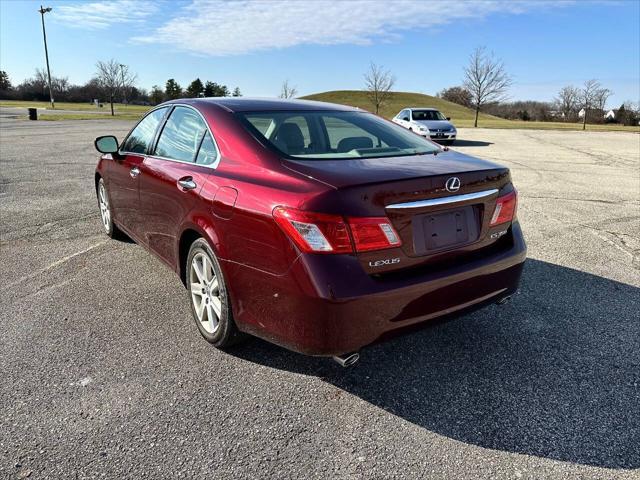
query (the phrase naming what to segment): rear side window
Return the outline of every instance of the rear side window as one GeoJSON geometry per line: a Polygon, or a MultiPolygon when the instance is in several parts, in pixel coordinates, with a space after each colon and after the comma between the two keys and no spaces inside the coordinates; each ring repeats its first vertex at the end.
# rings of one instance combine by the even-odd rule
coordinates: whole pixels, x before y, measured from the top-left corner
{"type": "Polygon", "coordinates": [[[218,153],[216,146],[211,136],[208,131],[205,134],[196,158],[196,164],[205,165],[210,165],[214,163],[217,159],[218,153]]]}
{"type": "Polygon", "coordinates": [[[155,136],[156,131],[168,108],[164,107],[153,111],[143,118],[131,132],[121,147],[122,152],[126,152],[144,154],[148,153],[155,136]]]}
{"type": "Polygon", "coordinates": [[[170,115],[160,135],[155,151],[155,155],[175,160],[190,162],[194,161],[201,140],[206,129],[206,126],[199,114],[190,108],[177,106],[170,115]]]}

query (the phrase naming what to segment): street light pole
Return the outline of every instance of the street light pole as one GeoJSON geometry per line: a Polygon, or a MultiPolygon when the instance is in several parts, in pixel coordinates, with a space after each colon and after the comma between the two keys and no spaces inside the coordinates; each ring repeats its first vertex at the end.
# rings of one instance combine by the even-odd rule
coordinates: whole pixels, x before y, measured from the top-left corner
{"type": "Polygon", "coordinates": [[[49,63],[47,43],[46,36],[45,24],[44,19],[44,14],[51,11],[53,9],[50,7],[45,8],[41,5],[40,9],[38,10],[41,14],[43,34],[45,51],[46,65],[47,66],[48,82],[50,98],[50,101],[52,109],[55,109],[54,98],[53,98],[51,78],[49,63]]]}
{"type": "Polygon", "coordinates": [[[123,96],[123,103],[125,104],[127,103],[126,98],[126,89],[125,84],[124,69],[125,65],[121,64],[118,66],[120,66],[122,82],[123,96]]]}

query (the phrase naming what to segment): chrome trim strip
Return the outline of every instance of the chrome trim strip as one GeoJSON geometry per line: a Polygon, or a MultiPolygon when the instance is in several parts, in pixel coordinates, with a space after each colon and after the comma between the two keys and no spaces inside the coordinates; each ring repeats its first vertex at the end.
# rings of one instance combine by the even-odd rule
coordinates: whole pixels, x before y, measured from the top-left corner
{"type": "Polygon", "coordinates": [[[409,209],[438,206],[464,202],[471,200],[475,200],[487,197],[498,193],[499,189],[491,189],[483,191],[466,194],[430,199],[387,205],[385,209],[409,209]]]}

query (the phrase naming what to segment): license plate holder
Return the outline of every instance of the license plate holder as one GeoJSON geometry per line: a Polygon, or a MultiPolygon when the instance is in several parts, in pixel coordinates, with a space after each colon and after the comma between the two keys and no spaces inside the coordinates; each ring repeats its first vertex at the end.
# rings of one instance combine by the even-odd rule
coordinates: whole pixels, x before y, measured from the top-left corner
{"type": "Polygon", "coordinates": [[[414,246],[416,255],[427,254],[443,250],[447,250],[469,244],[477,240],[479,236],[478,213],[472,205],[460,208],[416,216],[413,220],[414,246]]]}

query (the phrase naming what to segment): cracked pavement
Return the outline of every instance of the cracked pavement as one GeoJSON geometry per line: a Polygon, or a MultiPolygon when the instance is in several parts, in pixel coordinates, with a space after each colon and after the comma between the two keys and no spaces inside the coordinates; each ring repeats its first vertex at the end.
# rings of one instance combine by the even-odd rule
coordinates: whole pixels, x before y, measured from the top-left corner
{"type": "Polygon", "coordinates": [[[121,139],[132,123],[109,120],[30,122],[0,117],[0,471],[0,478],[277,478],[638,479],[640,464],[640,211],[640,134],[618,133],[461,129],[458,150],[509,165],[520,195],[518,212],[530,250],[520,293],[504,307],[494,306],[363,350],[359,365],[346,370],[325,359],[302,357],[255,339],[227,352],[216,351],[200,338],[191,318],[186,294],[177,278],[163,264],[135,244],[108,240],[103,234],[93,187],[94,137],[114,133],[121,139]]]}

